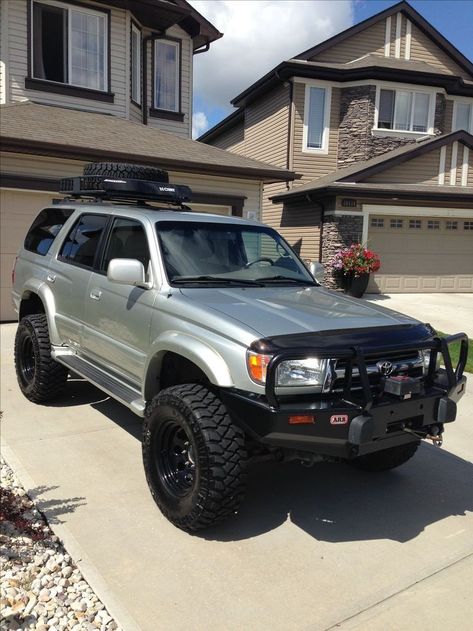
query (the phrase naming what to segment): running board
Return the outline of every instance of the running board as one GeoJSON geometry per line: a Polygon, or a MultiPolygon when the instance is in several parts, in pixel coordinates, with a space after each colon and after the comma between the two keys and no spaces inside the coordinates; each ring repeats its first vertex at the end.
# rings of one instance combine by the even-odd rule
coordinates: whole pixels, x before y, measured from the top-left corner
{"type": "Polygon", "coordinates": [[[137,415],[143,418],[145,410],[145,402],[141,397],[139,391],[125,384],[121,381],[111,376],[87,361],[74,354],[60,353],[56,353],[52,352],[53,356],[55,360],[86,379],[93,384],[105,392],[125,405],[137,415]]]}

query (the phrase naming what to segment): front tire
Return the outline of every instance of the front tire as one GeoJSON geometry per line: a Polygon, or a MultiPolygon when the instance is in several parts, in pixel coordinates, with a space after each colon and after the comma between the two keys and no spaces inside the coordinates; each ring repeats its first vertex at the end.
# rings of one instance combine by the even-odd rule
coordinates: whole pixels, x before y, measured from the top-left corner
{"type": "Polygon", "coordinates": [[[356,458],[348,461],[350,465],[363,470],[371,472],[379,472],[389,470],[397,467],[403,464],[412,458],[415,454],[420,443],[419,440],[387,449],[362,456],[356,458]]]}
{"type": "Polygon", "coordinates": [[[18,383],[21,390],[26,398],[35,403],[42,403],[54,399],[64,387],[68,376],[68,370],[51,357],[51,346],[48,329],[46,314],[27,315],[20,321],[15,338],[15,366],[18,383]]]}
{"type": "Polygon", "coordinates": [[[246,453],[243,431],[234,425],[220,400],[205,387],[197,384],[187,384],[171,387],[159,393],[148,406],[145,417],[143,440],[143,460],[146,478],[154,500],[167,519],[182,530],[193,531],[211,526],[229,517],[236,512],[243,497],[246,474],[246,453]]]}

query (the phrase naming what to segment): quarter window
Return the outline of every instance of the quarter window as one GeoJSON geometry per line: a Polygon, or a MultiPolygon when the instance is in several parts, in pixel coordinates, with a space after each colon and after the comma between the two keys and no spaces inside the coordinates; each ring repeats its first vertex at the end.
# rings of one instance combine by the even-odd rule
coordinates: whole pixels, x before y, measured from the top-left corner
{"type": "Polygon", "coordinates": [[[311,85],[306,85],[304,125],[304,132],[303,147],[305,150],[327,152],[328,150],[329,115],[330,107],[330,89],[311,85]]]}
{"type": "Polygon", "coordinates": [[[33,29],[32,44],[33,77],[36,78],[98,90],[106,90],[107,22],[107,15],[101,12],[85,8],[56,3],[52,4],[33,2],[32,25],[33,29]]]}
{"type": "Polygon", "coordinates": [[[141,31],[132,23],[131,36],[131,97],[134,102],[139,105],[141,104],[141,31]]]}
{"type": "Polygon", "coordinates": [[[381,89],[380,94],[378,110],[378,120],[377,127],[380,129],[390,129],[400,131],[427,132],[431,126],[430,121],[430,105],[431,95],[427,93],[402,90],[393,90],[381,89]]]}
{"type": "Polygon", "coordinates": [[[455,111],[453,125],[453,131],[462,130],[468,131],[473,134],[473,103],[460,102],[456,101],[455,104],[455,111]]]}
{"type": "Polygon", "coordinates": [[[155,84],[154,106],[159,109],[178,112],[180,108],[179,76],[180,72],[180,46],[178,42],[166,40],[156,40],[154,52],[155,84]]]}
{"type": "Polygon", "coordinates": [[[69,233],[62,246],[59,256],[61,260],[88,268],[93,268],[96,254],[99,248],[101,237],[108,220],[108,217],[101,215],[83,215],[76,223],[69,233]]]}
{"type": "Polygon", "coordinates": [[[34,252],[41,255],[46,255],[59,232],[67,220],[71,215],[74,209],[54,208],[42,210],[34,221],[25,239],[24,246],[26,250],[34,252]]]}

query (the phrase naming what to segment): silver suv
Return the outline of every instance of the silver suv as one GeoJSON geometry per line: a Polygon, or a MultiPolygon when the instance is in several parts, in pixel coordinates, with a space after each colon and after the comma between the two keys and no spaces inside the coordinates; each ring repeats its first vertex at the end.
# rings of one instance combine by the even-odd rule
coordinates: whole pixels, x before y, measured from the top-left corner
{"type": "Polygon", "coordinates": [[[84,176],[63,181],[63,190],[71,196],[40,212],[26,236],[14,268],[13,300],[20,319],[14,349],[19,387],[27,398],[40,404],[56,397],[66,384],[69,373],[77,373],[144,418],[143,462],[150,491],[163,514],[179,528],[194,530],[212,525],[236,512],[242,496],[248,460],[259,458],[296,459],[309,464],[328,459],[343,460],[372,472],[396,467],[413,456],[422,438],[429,438],[440,445],[444,424],[455,420],[457,402],[464,392],[467,339],[463,333],[441,340],[431,327],[401,314],[322,288],[282,237],[273,229],[251,220],[189,212],[183,205],[191,190],[170,185],[164,172],[145,167],[103,163],[87,165],[84,176]],[[453,368],[447,345],[461,340],[460,362],[453,368]]]}

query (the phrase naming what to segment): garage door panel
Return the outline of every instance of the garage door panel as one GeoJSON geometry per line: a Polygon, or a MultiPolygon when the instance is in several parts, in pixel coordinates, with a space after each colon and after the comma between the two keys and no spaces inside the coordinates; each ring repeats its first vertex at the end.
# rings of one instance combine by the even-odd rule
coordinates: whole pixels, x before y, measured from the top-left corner
{"type": "Polygon", "coordinates": [[[435,217],[402,217],[374,215],[370,218],[369,237],[369,247],[381,256],[381,269],[370,281],[368,291],[376,291],[396,293],[445,292],[473,292],[473,231],[465,228],[469,220],[435,217]],[[378,221],[372,222],[373,217],[378,221]]]}

